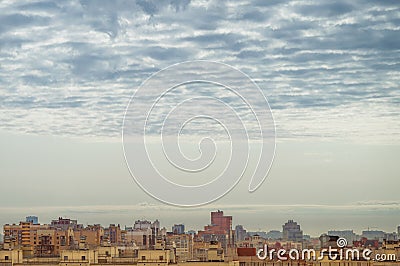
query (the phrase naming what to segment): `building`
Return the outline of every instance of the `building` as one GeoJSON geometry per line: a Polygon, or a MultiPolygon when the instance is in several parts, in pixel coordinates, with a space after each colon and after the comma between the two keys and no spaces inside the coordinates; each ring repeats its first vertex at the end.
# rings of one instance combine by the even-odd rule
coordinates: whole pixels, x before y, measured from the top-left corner
{"type": "Polygon", "coordinates": [[[211,225],[217,230],[227,231],[231,231],[232,229],[232,216],[225,216],[223,212],[224,211],[219,210],[218,211],[212,212],[211,213],[211,225]]]}
{"type": "Polygon", "coordinates": [[[335,235],[333,236],[325,234],[323,234],[319,237],[320,243],[321,250],[322,249],[328,249],[329,247],[334,248],[338,248],[337,241],[339,238],[340,237],[335,235]]]}
{"type": "Polygon", "coordinates": [[[384,231],[372,230],[368,230],[366,231],[362,231],[362,235],[361,236],[369,240],[377,240],[382,243],[385,238],[385,233],[384,231]]]}
{"type": "Polygon", "coordinates": [[[250,236],[241,241],[237,241],[236,244],[237,247],[246,248],[263,248],[266,243],[266,239],[263,238],[256,234],[251,236],[250,236]]]}
{"type": "Polygon", "coordinates": [[[134,224],[133,228],[137,230],[147,229],[151,229],[152,225],[152,223],[150,221],[146,220],[136,220],[134,223],[134,224]]]}
{"type": "Polygon", "coordinates": [[[9,266],[11,266],[15,264],[22,264],[23,262],[23,253],[21,249],[7,250],[3,250],[0,250],[0,265],[9,266]]]}
{"type": "Polygon", "coordinates": [[[397,233],[393,232],[394,233],[385,233],[384,238],[384,240],[391,241],[396,241],[398,240],[398,236],[397,233]]]}
{"type": "Polygon", "coordinates": [[[66,230],[69,228],[73,228],[71,229],[75,230],[83,228],[83,225],[77,223],[77,220],[71,220],[73,219],[59,217],[58,220],[52,220],[51,224],[49,225],[53,228],[64,230],[66,230]]]}
{"type": "Polygon", "coordinates": [[[187,261],[193,259],[193,236],[188,234],[167,234],[166,239],[167,244],[166,245],[167,248],[175,250],[176,258],[177,262],[182,262],[187,261]]]}
{"type": "Polygon", "coordinates": [[[252,236],[257,235],[261,237],[262,238],[268,239],[267,238],[267,233],[264,231],[250,231],[246,233],[248,234],[246,235],[252,236]]]}
{"type": "Polygon", "coordinates": [[[89,225],[81,230],[77,230],[73,231],[73,238],[80,241],[80,243],[85,245],[87,247],[92,247],[99,246],[102,244],[104,237],[104,229],[100,224],[97,224],[93,225],[89,225]],[[81,241],[84,240],[83,242],[81,241]]]}
{"type": "Polygon", "coordinates": [[[105,228],[104,233],[104,240],[111,244],[118,244],[122,243],[122,234],[121,230],[120,225],[110,224],[108,228],[105,228]]]}
{"type": "Polygon", "coordinates": [[[158,221],[157,219],[153,222],[151,222],[147,220],[139,220],[135,221],[133,228],[135,230],[145,230],[150,229],[151,231],[151,236],[149,240],[149,246],[152,247],[155,245],[157,236],[161,235],[161,231],[159,219],[158,221]]]}
{"type": "Polygon", "coordinates": [[[149,249],[151,245],[152,233],[152,232],[151,228],[144,229],[140,229],[128,228],[127,230],[126,228],[125,239],[125,243],[128,244],[133,244],[135,245],[141,249],[149,249]]]}
{"type": "Polygon", "coordinates": [[[268,232],[265,237],[267,239],[272,239],[276,240],[278,239],[282,239],[282,232],[277,230],[272,230],[268,232]]]}
{"type": "Polygon", "coordinates": [[[215,240],[213,240],[209,242],[197,241],[194,242],[193,255],[193,261],[208,262],[221,262],[225,260],[225,255],[224,250],[221,245],[221,243],[215,240]]]}
{"type": "Polygon", "coordinates": [[[31,223],[35,225],[39,224],[38,217],[36,216],[27,216],[26,218],[26,222],[31,223]]]}
{"type": "Polygon", "coordinates": [[[228,248],[234,246],[234,233],[232,229],[232,216],[225,216],[223,211],[219,210],[211,213],[211,224],[204,227],[204,230],[198,232],[198,237],[202,238],[204,242],[208,243],[212,241],[218,241],[226,252],[228,248]]]}
{"type": "Polygon", "coordinates": [[[353,231],[354,230],[330,230],[329,232],[328,230],[328,235],[335,236],[337,236],[341,238],[345,238],[350,246],[354,243],[352,242],[359,240],[360,237],[356,235],[353,231]]]}
{"type": "Polygon", "coordinates": [[[300,227],[301,226],[292,220],[288,220],[282,227],[283,227],[282,236],[283,240],[285,240],[297,242],[302,242],[303,240],[303,232],[300,227]]]}
{"type": "Polygon", "coordinates": [[[243,226],[241,225],[237,225],[235,228],[235,243],[239,241],[243,241],[247,235],[247,233],[243,226]]]}
{"type": "Polygon", "coordinates": [[[184,234],[185,232],[185,228],[184,224],[174,224],[172,227],[172,233],[175,234],[184,234]]]}

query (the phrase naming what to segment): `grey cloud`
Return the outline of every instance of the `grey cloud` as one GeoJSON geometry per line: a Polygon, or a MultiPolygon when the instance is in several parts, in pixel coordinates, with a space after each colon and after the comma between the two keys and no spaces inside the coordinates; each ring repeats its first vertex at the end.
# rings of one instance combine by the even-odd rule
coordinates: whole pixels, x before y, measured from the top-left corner
{"type": "Polygon", "coordinates": [[[248,20],[257,22],[261,22],[265,20],[267,15],[270,15],[265,13],[264,13],[257,10],[252,10],[254,11],[249,11],[245,13],[238,17],[238,19],[244,20],[248,20]]]}
{"type": "Polygon", "coordinates": [[[46,17],[35,15],[13,14],[9,14],[5,15],[0,15],[0,33],[5,33],[3,32],[11,31],[17,28],[26,27],[30,27],[36,25],[44,25],[49,22],[49,19],[46,17]]]}
{"type": "MultiPolygon", "coordinates": [[[[126,104],[137,86],[152,74],[170,64],[193,59],[205,59],[227,63],[239,68],[254,78],[267,95],[273,109],[281,135],[291,136],[296,124],[288,121],[305,110],[316,119],[320,119],[322,110],[341,108],[367,114],[373,119],[387,113],[386,118],[397,122],[399,92],[398,87],[400,36],[398,28],[400,17],[397,1],[355,1],[351,3],[340,1],[327,2],[313,1],[208,1],[202,2],[137,0],[139,1],[21,1],[1,6],[4,11],[0,17],[0,87],[3,129],[30,132],[44,132],[58,134],[114,136],[120,135],[120,124],[126,104]],[[56,122],[49,127],[35,119],[35,115],[49,117],[56,122]],[[63,123],[59,122],[66,117],[77,119],[63,123]],[[9,122],[11,117],[15,116],[14,123],[9,122]],[[51,109],[52,113],[46,113],[45,109],[51,109]]],[[[303,135],[331,135],[334,123],[324,125],[324,132],[310,119],[303,135]]],[[[340,120],[334,111],[322,114],[330,121],[340,120]]],[[[387,130],[381,134],[398,134],[393,125],[391,133],[387,130]]],[[[365,134],[354,129],[351,134],[365,134]]]]}
{"type": "Polygon", "coordinates": [[[311,5],[304,5],[300,6],[295,10],[298,12],[303,15],[308,16],[321,16],[325,17],[338,16],[343,15],[350,12],[354,10],[354,6],[348,3],[344,2],[325,2],[320,3],[311,5]]]}
{"type": "Polygon", "coordinates": [[[38,2],[24,3],[18,6],[17,8],[20,10],[33,11],[33,10],[44,11],[55,11],[60,10],[60,6],[56,3],[58,2],[48,1],[40,1],[38,2]]]}

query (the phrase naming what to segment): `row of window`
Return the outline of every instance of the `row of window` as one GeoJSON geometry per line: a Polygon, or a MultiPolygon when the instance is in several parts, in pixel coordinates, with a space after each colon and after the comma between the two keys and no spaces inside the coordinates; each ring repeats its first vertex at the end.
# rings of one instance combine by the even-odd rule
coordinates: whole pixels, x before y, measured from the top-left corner
{"type": "MultiPolygon", "coordinates": [[[[69,260],[68,256],[64,256],[64,261],[68,261],[69,260]]],[[[86,256],[81,256],[81,260],[84,261],[86,260],[86,256]]]]}
{"type": "MultiPolygon", "coordinates": [[[[161,261],[165,258],[163,256],[159,256],[159,260],[161,261]]],[[[142,256],[141,258],[143,261],[146,260],[146,256],[142,256]]]]}

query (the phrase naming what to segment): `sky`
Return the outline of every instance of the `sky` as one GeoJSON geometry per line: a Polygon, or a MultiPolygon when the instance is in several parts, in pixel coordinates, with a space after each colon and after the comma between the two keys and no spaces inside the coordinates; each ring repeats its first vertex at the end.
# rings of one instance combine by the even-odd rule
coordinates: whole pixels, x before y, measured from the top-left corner
{"type": "MultiPolygon", "coordinates": [[[[306,233],[316,236],[331,229],[353,229],[359,232],[373,226],[392,233],[400,223],[399,179],[400,119],[400,7],[397,1],[190,1],[101,1],[0,1],[0,177],[2,190],[0,194],[0,224],[17,222],[28,215],[37,214],[43,223],[62,215],[75,218],[84,223],[119,223],[130,226],[136,218],[159,219],[165,227],[177,223],[186,223],[188,228],[200,229],[209,222],[209,211],[219,209],[234,217],[234,224],[240,223],[252,230],[281,229],[281,225],[290,218],[298,221],[306,233]],[[190,60],[207,60],[231,65],[251,77],[267,98],[276,126],[275,159],[267,178],[257,191],[248,194],[247,189],[249,178],[247,174],[230,193],[210,204],[192,208],[173,207],[156,200],[140,189],[131,176],[125,161],[122,146],[122,127],[125,111],[131,98],[143,82],[157,72],[171,65],[190,60]]],[[[168,101],[178,102],[200,89],[182,86],[159,110],[168,111],[171,107],[168,101]]],[[[218,97],[231,106],[235,106],[235,99],[225,91],[209,88],[204,95],[218,97]]],[[[255,95],[247,94],[248,100],[256,102],[253,107],[264,108],[255,95]]],[[[213,133],[215,127],[203,122],[200,129],[213,133]]],[[[196,126],[185,135],[195,136],[200,132],[196,126]]],[[[193,113],[201,112],[204,105],[193,105],[193,113]]],[[[240,108],[236,112],[246,118],[246,110],[240,108]]],[[[154,116],[155,125],[160,126],[160,116],[154,116]]]]}

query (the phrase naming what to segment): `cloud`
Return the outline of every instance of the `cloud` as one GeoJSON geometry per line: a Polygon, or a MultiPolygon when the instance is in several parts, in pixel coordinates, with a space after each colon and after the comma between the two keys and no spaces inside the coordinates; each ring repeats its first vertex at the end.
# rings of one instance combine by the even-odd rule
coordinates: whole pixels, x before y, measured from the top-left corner
{"type": "Polygon", "coordinates": [[[98,1],[83,0],[79,1],[33,1],[2,2],[0,20],[0,108],[0,130],[42,134],[119,137],[123,114],[129,99],[137,86],[152,74],[168,65],[187,60],[206,59],[231,64],[250,75],[264,91],[268,98],[276,119],[278,134],[281,138],[317,138],[326,137],[366,141],[389,142],[399,138],[399,91],[400,9],[396,1],[354,1],[350,3],[342,1],[325,2],[315,1],[168,1],[136,0],[98,1]],[[341,111],[349,117],[357,117],[357,123],[342,117],[341,111]],[[43,118],[53,123],[43,123],[43,118]]]}

